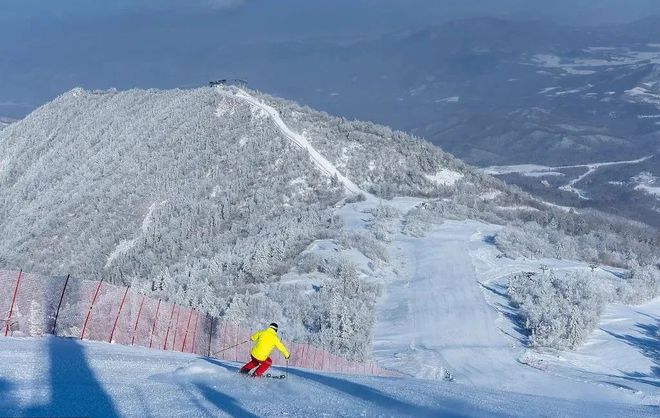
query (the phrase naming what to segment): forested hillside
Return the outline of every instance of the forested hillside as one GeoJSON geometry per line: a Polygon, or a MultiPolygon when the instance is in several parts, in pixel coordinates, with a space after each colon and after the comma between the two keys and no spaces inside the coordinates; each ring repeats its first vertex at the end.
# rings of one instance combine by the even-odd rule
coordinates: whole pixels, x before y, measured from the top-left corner
{"type": "MultiPolygon", "coordinates": [[[[286,324],[290,337],[325,345],[349,357],[365,358],[370,348],[374,311],[385,272],[396,274],[395,263],[386,245],[395,231],[392,220],[402,220],[402,232],[415,238],[445,219],[474,219],[507,227],[494,239],[505,255],[513,257],[568,257],[630,269],[630,280],[622,279],[613,298],[644,300],[658,293],[658,235],[644,227],[590,213],[575,213],[551,207],[474,170],[425,141],[367,122],[349,121],[254,92],[241,96],[235,86],[186,90],[70,91],[1,131],[0,137],[0,267],[122,282],[149,293],[237,321],[279,321],[286,324]],[[368,229],[357,229],[338,214],[338,208],[367,199],[372,202],[363,214],[372,220],[368,229]],[[251,104],[245,97],[276,109],[285,124],[314,147],[306,150],[293,143],[262,107],[251,104]],[[336,170],[360,188],[361,192],[348,191],[338,176],[326,176],[311,157],[314,152],[323,155],[336,170]],[[389,205],[394,196],[419,199],[409,211],[389,205]]],[[[519,285],[515,294],[517,303],[526,307],[528,287],[519,285]]],[[[592,315],[596,302],[584,308],[592,315]]]]}

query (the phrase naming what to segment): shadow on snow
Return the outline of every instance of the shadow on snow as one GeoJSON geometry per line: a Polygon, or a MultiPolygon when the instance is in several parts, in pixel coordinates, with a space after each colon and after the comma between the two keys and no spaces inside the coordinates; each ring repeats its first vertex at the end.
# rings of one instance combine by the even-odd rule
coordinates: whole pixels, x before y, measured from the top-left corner
{"type": "Polygon", "coordinates": [[[242,418],[258,418],[258,416],[253,414],[240,406],[237,400],[234,398],[221,392],[215,388],[205,384],[199,383],[194,383],[194,385],[205,398],[208,401],[227,414],[233,417],[242,418]]]}
{"type": "Polygon", "coordinates": [[[626,379],[658,387],[660,387],[660,321],[658,318],[650,317],[658,322],[651,324],[638,323],[634,326],[639,330],[641,335],[619,334],[601,328],[602,331],[627,344],[638,349],[643,355],[653,362],[649,373],[633,372],[624,373],[626,379]]]}
{"type": "Polygon", "coordinates": [[[84,346],[78,341],[74,339],[56,338],[48,338],[48,352],[50,363],[49,377],[50,397],[50,403],[25,409],[21,412],[21,416],[88,416],[113,418],[119,416],[112,401],[102,388],[95,375],[89,365],[84,352],[84,346]]]}

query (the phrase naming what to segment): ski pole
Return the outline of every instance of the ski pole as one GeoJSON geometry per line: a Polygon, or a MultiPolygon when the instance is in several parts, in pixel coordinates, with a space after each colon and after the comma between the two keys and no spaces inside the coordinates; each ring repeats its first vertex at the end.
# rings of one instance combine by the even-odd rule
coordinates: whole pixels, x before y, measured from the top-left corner
{"type": "Polygon", "coordinates": [[[211,357],[216,355],[220,353],[225,351],[243,344],[247,343],[250,340],[247,340],[231,346],[227,347],[212,353],[211,357]]]}
{"type": "Polygon", "coordinates": [[[286,359],[285,374],[285,380],[288,380],[288,371],[289,363],[289,359],[286,359]]]}

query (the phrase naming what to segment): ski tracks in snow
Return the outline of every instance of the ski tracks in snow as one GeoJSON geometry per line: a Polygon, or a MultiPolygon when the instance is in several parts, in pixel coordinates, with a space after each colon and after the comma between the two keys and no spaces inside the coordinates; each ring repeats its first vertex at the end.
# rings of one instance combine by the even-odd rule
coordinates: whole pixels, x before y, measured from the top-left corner
{"type": "Polygon", "coordinates": [[[541,370],[523,364],[525,348],[502,330],[500,312],[488,302],[481,287],[473,257],[474,252],[487,245],[483,240],[485,225],[475,221],[447,221],[420,238],[398,234],[391,244],[401,263],[396,267],[400,273],[387,284],[385,296],[377,308],[377,322],[374,338],[374,354],[378,361],[415,377],[441,379],[445,368],[452,372],[457,382],[479,387],[497,388],[506,391],[539,395],[551,395],[569,399],[631,399],[632,393],[541,370]]]}
{"type": "Polygon", "coordinates": [[[340,173],[336,166],[328,160],[310,144],[306,138],[290,129],[282,119],[278,111],[274,108],[264,103],[240,88],[236,88],[237,92],[231,95],[224,89],[217,87],[217,91],[222,95],[237,98],[247,102],[249,104],[260,109],[266,113],[276,125],[282,134],[289,140],[297,146],[307,151],[310,157],[317,167],[325,174],[331,177],[336,176],[348,192],[355,194],[360,194],[369,195],[362,190],[352,181],[340,173]]]}
{"type": "Polygon", "coordinates": [[[401,259],[406,261],[399,278],[388,286],[388,296],[384,307],[390,320],[377,333],[376,351],[385,350],[385,346],[398,346],[394,355],[403,371],[420,378],[442,378],[445,369],[449,369],[458,380],[481,386],[508,386],[507,381],[495,383],[512,368],[518,367],[508,341],[495,325],[497,313],[487,304],[479,287],[467,245],[473,232],[462,224],[447,224],[421,238],[415,238],[401,235],[396,242],[401,259]],[[387,345],[380,345],[383,333],[387,345]]]}

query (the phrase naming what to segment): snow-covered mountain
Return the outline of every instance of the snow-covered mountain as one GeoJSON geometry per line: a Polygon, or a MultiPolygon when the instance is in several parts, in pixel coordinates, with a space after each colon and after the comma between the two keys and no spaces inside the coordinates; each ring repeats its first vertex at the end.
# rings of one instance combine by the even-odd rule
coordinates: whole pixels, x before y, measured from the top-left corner
{"type": "MultiPolygon", "coordinates": [[[[5,30],[8,56],[19,56],[0,69],[0,79],[7,81],[0,96],[0,113],[21,117],[33,107],[24,103],[40,103],[77,84],[93,88],[148,86],[196,86],[208,80],[223,77],[236,77],[248,80],[250,85],[337,115],[381,123],[423,137],[470,164],[482,167],[533,164],[555,167],[635,160],[658,153],[659,114],[658,71],[660,60],[660,18],[652,17],[633,23],[596,26],[567,26],[542,20],[530,21],[484,17],[456,20],[439,13],[436,26],[412,26],[411,30],[344,38],[326,37],[262,38],[261,31],[230,30],[236,26],[255,25],[252,14],[232,16],[230,24],[218,24],[220,17],[186,15],[171,19],[159,14],[131,18],[149,26],[153,37],[143,37],[144,25],[130,26],[110,17],[100,25],[82,25],[91,35],[83,40],[74,36],[79,27],[74,24],[67,29],[26,34],[11,28],[22,23],[8,20],[5,30]],[[156,47],[156,40],[170,39],[166,53],[156,47]],[[67,47],[67,53],[53,53],[53,43],[67,47]],[[108,39],[108,49],[99,48],[96,39],[108,39]],[[130,74],[124,74],[120,68],[131,68],[130,74]],[[232,20],[243,18],[244,25],[232,20]]],[[[578,209],[592,208],[660,227],[659,198],[640,189],[632,178],[646,172],[660,178],[657,158],[635,165],[604,167],[587,175],[576,184],[568,184],[587,171],[576,167],[571,174],[532,177],[513,172],[500,178],[544,200],[578,209]],[[564,186],[574,186],[583,193],[578,194],[564,186]]],[[[275,14],[282,13],[286,6],[271,6],[275,14]]],[[[637,10],[650,10],[649,3],[637,10]]],[[[581,20],[571,13],[570,21],[581,20]]]]}
{"type": "MultiPolygon", "coordinates": [[[[313,342],[351,359],[373,358],[383,365],[414,377],[436,379],[450,374],[471,390],[496,390],[577,400],[584,398],[633,404],[657,404],[657,356],[647,339],[655,338],[660,282],[658,235],[647,227],[584,210],[579,211],[548,205],[466,165],[427,142],[376,124],[338,118],[236,86],[188,90],[70,91],[0,132],[0,268],[32,270],[128,283],[147,294],[172,300],[250,326],[277,320],[288,340],[313,342]],[[607,347],[607,352],[588,351],[595,343],[607,347]]],[[[654,187],[645,176],[639,184],[654,187]]]]}
{"type": "Polygon", "coordinates": [[[0,117],[0,130],[1,130],[10,124],[15,121],[14,119],[5,117],[0,117]]]}
{"type": "MultiPolygon", "coordinates": [[[[304,251],[318,239],[328,239],[346,248],[356,247],[376,262],[385,257],[375,238],[343,228],[334,207],[346,198],[358,200],[397,195],[438,197],[449,193],[458,180],[495,192],[504,185],[466,168],[463,164],[429,144],[391,130],[368,123],[346,121],[280,101],[230,88],[204,88],[195,90],[104,92],[70,91],[3,131],[0,138],[1,220],[0,260],[3,266],[86,277],[99,277],[119,281],[237,320],[247,320],[247,309],[261,306],[263,316],[274,315],[265,306],[293,306],[289,312],[277,307],[275,315],[297,323],[294,334],[331,344],[320,330],[324,316],[337,307],[329,296],[333,289],[321,285],[331,278],[358,280],[358,271],[342,257],[318,259],[304,251]],[[319,291],[305,297],[309,285],[290,293],[280,290],[282,275],[302,266],[324,272],[319,291]]],[[[350,338],[358,347],[344,347],[348,354],[365,356],[372,320],[365,316],[355,319],[362,331],[350,338]]],[[[354,293],[356,311],[372,312],[376,292],[368,282],[354,293]]]]}

